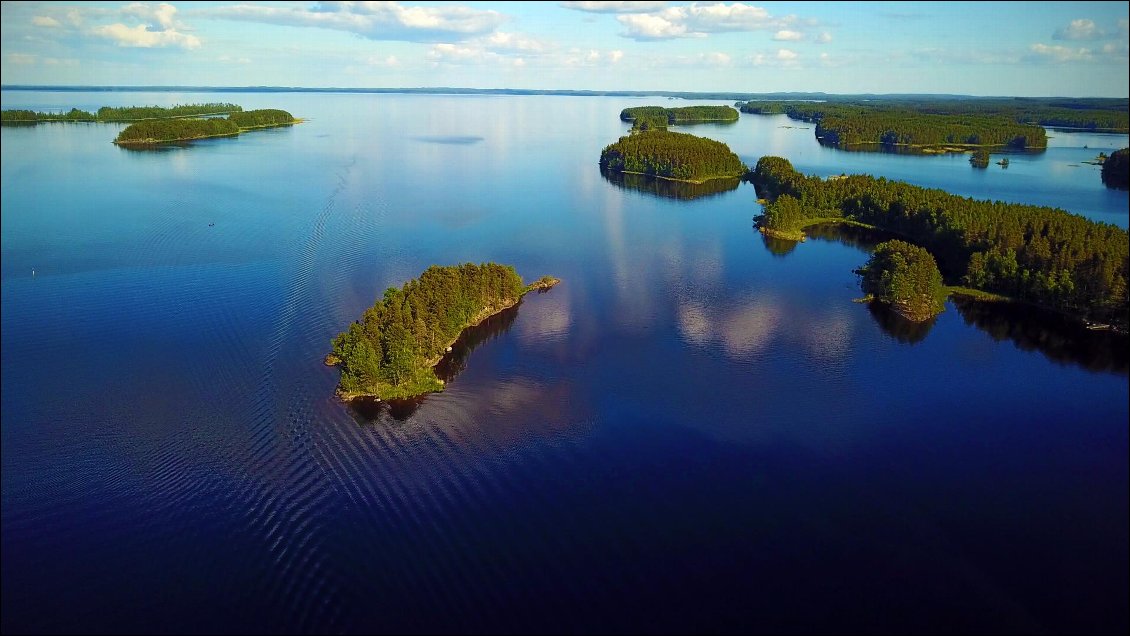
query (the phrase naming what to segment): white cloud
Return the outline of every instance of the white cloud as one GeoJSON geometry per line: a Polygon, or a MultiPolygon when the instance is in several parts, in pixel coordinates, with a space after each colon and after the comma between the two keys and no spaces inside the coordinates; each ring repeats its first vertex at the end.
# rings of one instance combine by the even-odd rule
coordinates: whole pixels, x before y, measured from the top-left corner
{"type": "Polygon", "coordinates": [[[396,67],[400,65],[400,60],[394,55],[389,55],[384,57],[380,56],[369,56],[366,61],[368,65],[382,67],[396,67]]]}
{"type": "Polygon", "coordinates": [[[621,35],[639,40],[651,40],[687,37],[703,37],[710,33],[731,32],[745,32],[761,30],[781,30],[796,21],[795,17],[778,18],[772,17],[766,9],[739,2],[731,3],[693,3],[689,5],[672,7],[654,13],[618,15],[617,19],[626,29],[621,35]]]}
{"type": "Polygon", "coordinates": [[[62,26],[60,22],[54,18],[47,16],[34,16],[31,23],[36,26],[48,28],[59,28],[62,26]]]}
{"type": "Polygon", "coordinates": [[[10,64],[23,66],[36,64],[37,56],[32,54],[14,53],[8,53],[4,55],[5,61],[10,64]]]}
{"type": "Polygon", "coordinates": [[[1088,40],[1101,39],[1106,36],[1100,31],[1095,22],[1089,19],[1077,19],[1071,21],[1067,26],[1057,29],[1053,35],[1053,38],[1059,40],[1088,40]]]}
{"type": "Polygon", "coordinates": [[[201,42],[196,36],[171,30],[161,31],[151,31],[142,23],[131,28],[119,23],[95,27],[91,31],[94,35],[115,41],[119,47],[150,48],[157,48],[174,46],[189,49],[199,48],[201,42]]]}
{"type": "Polygon", "coordinates": [[[1059,63],[1090,60],[1093,56],[1091,50],[1086,48],[1073,48],[1056,45],[1050,46],[1039,43],[1031,45],[1030,50],[1039,58],[1059,63]]]}
{"type": "Polygon", "coordinates": [[[798,41],[802,40],[804,36],[801,32],[789,30],[780,30],[773,36],[773,40],[780,41],[798,41]]]}
{"type": "Polygon", "coordinates": [[[469,38],[491,32],[507,18],[497,11],[476,9],[462,6],[405,6],[395,2],[318,2],[312,9],[242,4],[201,10],[198,14],[207,17],[258,22],[299,27],[316,27],[350,32],[370,39],[424,42],[439,42],[469,38]]]}
{"type": "Polygon", "coordinates": [[[154,8],[147,4],[135,2],[120,9],[123,15],[134,17],[148,24],[155,29],[164,30],[170,30],[181,27],[175,23],[175,16],[177,9],[172,5],[163,2],[154,8]]]}
{"type": "Polygon", "coordinates": [[[798,58],[798,54],[792,50],[784,49],[779,49],[776,54],[776,58],[781,61],[788,62],[796,60],[798,58]]]}
{"type": "Polygon", "coordinates": [[[608,52],[608,59],[610,63],[615,64],[619,62],[623,58],[624,54],[622,50],[613,50],[608,52]]]}
{"type": "Polygon", "coordinates": [[[822,44],[831,42],[833,38],[829,32],[821,32],[816,38],[816,42],[822,44]]]}
{"type": "Polygon", "coordinates": [[[497,51],[545,52],[549,48],[548,44],[540,40],[520,34],[503,32],[495,32],[482,39],[483,44],[486,48],[497,51]]]}
{"type": "Polygon", "coordinates": [[[595,13],[645,13],[660,10],[666,7],[667,1],[638,1],[634,2],[624,1],[576,1],[574,2],[560,2],[559,5],[564,8],[595,13]]]}

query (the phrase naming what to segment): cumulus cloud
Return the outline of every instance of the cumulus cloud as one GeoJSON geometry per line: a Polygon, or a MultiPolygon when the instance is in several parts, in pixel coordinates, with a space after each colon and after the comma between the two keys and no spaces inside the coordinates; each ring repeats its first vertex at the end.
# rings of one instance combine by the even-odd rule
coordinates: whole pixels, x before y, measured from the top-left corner
{"type": "Polygon", "coordinates": [[[1090,40],[1101,39],[1105,37],[1103,33],[1091,19],[1077,19],[1071,21],[1068,25],[1061,27],[1054,32],[1053,38],[1059,40],[1090,40]]]}
{"type": "Polygon", "coordinates": [[[776,54],[776,57],[778,60],[787,62],[796,60],[798,58],[798,54],[792,50],[784,49],[779,49],[776,54]]]}
{"type": "Polygon", "coordinates": [[[772,17],[766,9],[739,2],[731,3],[693,3],[689,5],[672,7],[656,12],[618,15],[617,19],[625,28],[621,35],[639,40],[653,40],[689,37],[704,37],[709,33],[732,32],[744,32],[762,30],[783,30],[796,20],[792,17],[778,18],[772,17]]]}
{"type": "Polygon", "coordinates": [[[370,39],[421,42],[439,42],[465,39],[491,32],[507,19],[498,11],[477,9],[461,6],[405,6],[395,2],[325,2],[316,3],[312,8],[267,6],[243,4],[202,10],[199,14],[211,17],[301,27],[316,27],[350,32],[370,39]]]}
{"type": "Polygon", "coordinates": [[[185,32],[188,28],[176,20],[177,9],[173,5],[162,3],[155,6],[143,3],[132,3],[122,8],[120,14],[141,22],[131,27],[121,23],[117,23],[92,27],[89,32],[93,35],[114,41],[119,47],[147,48],[177,47],[187,49],[195,49],[201,45],[200,39],[194,35],[185,32]]]}
{"type": "Polygon", "coordinates": [[[831,34],[827,32],[821,32],[816,38],[816,42],[822,44],[831,42],[833,38],[831,34]]]}
{"type": "Polygon", "coordinates": [[[780,30],[773,36],[773,40],[780,41],[798,41],[802,40],[804,36],[801,32],[790,30],[780,30]]]}
{"type": "Polygon", "coordinates": [[[59,28],[63,25],[56,19],[49,16],[34,16],[31,23],[36,26],[48,28],[59,28]]]}
{"type": "Polygon", "coordinates": [[[119,23],[92,28],[91,32],[95,35],[115,41],[119,47],[149,48],[174,46],[190,49],[199,47],[201,42],[196,36],[171,30],[163,31],[150,31],[146,25],[140,24],[131,28],[119,23]]]}
{"type": "Polygon", "coordinates": [[[1048,46],[1041,43],[1037,43],[1030,46],[1030,51],[1038,58],[1059,63],[1091,60],[1094,56],[1089,48],[1074,48],[1057,45],[1048,46]]]}
{"type": "Polygon", "coordinates": [[[645,13],[660,10],[666,7],[667,1],[634,1],[568,1],[558,3],[563,8],[595,13],[645,13]]]}

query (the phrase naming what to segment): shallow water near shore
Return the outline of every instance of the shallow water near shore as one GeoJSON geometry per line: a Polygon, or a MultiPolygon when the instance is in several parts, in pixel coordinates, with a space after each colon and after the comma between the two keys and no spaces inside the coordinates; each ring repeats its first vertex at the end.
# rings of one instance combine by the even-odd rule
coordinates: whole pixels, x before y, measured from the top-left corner
{"type": "MultiPolygon", "coordinates": [[[[621,108],[669,101],[610,97],[224,93],[245,108],[283,108],[306,122],[142,154],[113,146],[120,124],[57,124],[0,129],[0,243],[3,631],[914,631],[1126,631],[1128,610],[1128,387],[1125,341],[1098,341],[1050,319],[952,300],[933,322],[912,329],[861,303],[856,275],[874,237],[818,233],[799,245],[762,238],[751,221],[761,210],[749,183],[689,191],[600,174],[599,151],[629,128],[618,117],[621,108]],[[441,364],[446,390],[396,407],[348,405],[333,397],[338,371],[321,364],[332,339],[382,294],[428,268],[468,261],[510,263],[528,281],[549,273],[564,282],[467,332],[441,364]]],[[[864,172],[969,196],[1050,205],[1127,228],[1128,193],[1105,189],[1090,158],[1128,145],[1127,136],[1054,131],[1046,153],[1010,156],[1010,167],[973,170],[966,155],[917,156],[830,150],[784,116],[743,116],[737,124],[676,128],[726,142],[748,165],[771,153],[819,176],[864,172]]],[[[216,102],[208,93],[2,92],[3,109],[216,102]]]]}

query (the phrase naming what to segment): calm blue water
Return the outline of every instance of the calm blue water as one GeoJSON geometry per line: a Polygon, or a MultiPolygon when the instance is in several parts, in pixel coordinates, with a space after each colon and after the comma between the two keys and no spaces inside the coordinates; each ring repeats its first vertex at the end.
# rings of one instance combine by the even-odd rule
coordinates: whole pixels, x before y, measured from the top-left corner
{"type": "MultiPolygon", "coordinates": [[[[686,201],[612,182],[597,169],[598,152],[624,132],[620,108],[664,101],[598,97],[5,92],[3,109],[225,101],[288,110],[307,123],[155,152],[126,151],[110,143],[121,126],[77,124],[2,129],[1,335],[3,631],[611,631],[1126,632],[1128,620],[1128,388],[1125,343],[1090,340],[1019,317],[950,305],[933,324],[915,329],[851,301],[860,295],[853,271],[868,255],[854,240],[816,237],[795,247],[769,244],[751,226],[758,207],[749,184],[686,201]],[[473,334],[447,391],[397,411],[346,407],[333,397],[337,371],[321,365],[331,339],[388,287],[416,276],[429,265],[490,261],[513,264],[527,280],[549,273],[565,281],[473,334]]],[[[1046,154],[1012,156],[1009,169],[971,170],[965,157],[916,157],[831,151],[784,117],[744,117],[737,124],[696,126],[690,131],[725,141],[748,163],[778,153],[812,174],[866,172],[972,196],[1050,205],[1127,227],[1127,193],[1105,189],[1088,158],[1128,145],[1127,136],[1056,133],[1046,154]]]]}

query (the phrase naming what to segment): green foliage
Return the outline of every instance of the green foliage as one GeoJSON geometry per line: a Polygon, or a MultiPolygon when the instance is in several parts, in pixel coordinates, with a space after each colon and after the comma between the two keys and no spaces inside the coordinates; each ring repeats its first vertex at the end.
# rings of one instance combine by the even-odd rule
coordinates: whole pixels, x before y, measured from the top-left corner
{"type": "Polygon", "coordinates": [[[724,143],[687,134],[664,131],[648,131],[621,137],[619,141],[604,148],[600,158],[600,166],[605,169],[622,172],[634,172],[654,176],[691,181],[700,181],[721,177],[735,177],[744,174],[746,169],[739,158],[724,143]]]}
{"type": "Polygon", "coordinates": [[[341,360],[340,391],[347,395],[376,395],[383,398],[406,397],[443,388],[432,369],[448,345],[468,326],[517,302],[526,289],[513,267],[491,263],[467,264],[445,267],[431,266],[417,279],[409,281],[400,289],[389,288],[375,304],[364,312],[362,318],[332,340],[332,354],[341,360]]]}
{"type": "Polygon", "coordinates": [[[1102,165],[1101,176],[1103,183],[1110,187],[1126,189],[1130,186],[1130,148],[1125,148],[1116,151],[1106,158],[1102,165]]]}
{"type": "Polygon", "coordinates": [[[969,160],[970,164],[974,167],[983,169],[987,168],[990,162],[990,154],[987,150],[979,149],[972,154],[969,160]]]}
{"type": "Polygon", "coordinates": [[[864,292],[871,295],[874,299],[891,305],[894,310],[910,320],[919,321],[927,319],[943,311],[947,290],[943,283],[941,274],[932,255],[923,248],[898,240],[891,240],[878,245],[866,265],[856,272],[861,275],[861,286],[864,292]]]}
{"type": "Polygon", "coordinates": [[[145,144],[187,140],[226,135],[235,135],[239,133],[239,128],[233,121],[218,118],[198,119],[181,119],[148,120],[131,124],[121,131],[114,142],[120,144],[145,144]]]}
{"type": "Polygon", "coordinates": [[[15,123],[54,122],[75,122],[84,121],[88,122],[97,121],[94,114],[74,108],[64,113],[40,112],[20,109],[0,111],[0,123],[6,124],[15,123]]]}
{"type": "Polygon", "coordinates": [[[789,233],[796,232],[802,229],[809,216],[804,212],[801,202],[791,195],[785,194],[778,197],[766,206],[764,215],[761,223],[762,227],[782,233],[789,233]]]}
{"type": "Polygon", "coordinates": [[[1092,320],[1127,326],[1129,305],[1127,283],[1130,272],[1130,241],[1125,230],[1053,208],[973,199],[862,174],[827,180],[798,173],[787,160],[777,157],[762,157],[751,176],[760,196],[773,200],[787,195],[800,201],[800,210],[808,219],[840,217],[892,231],[931,251],[945,275],[968,286],[1031,301],[1092,320]]]}
{"type": "Polygon", "coordinates": [[[740,114],[731,106],[697,106],[673,108],[667,108],[656,106],[647,106],[622,109],[620,119],[624,121],[637,121],[643,117],[653,122],[665,117],[667,124],[686,124],[715,121],[733,122],[738,120],[740,114]]]}
{"type": "Polygon", "coordinates": [[[199,104],[176,105],[171,107],[152,106],[132,107],[103,107],[98,110],[97,116],[100,121],[112,122],[189,117],[204,115],[224,114],[243,110],[240,106],[228,103],[205,103],[199,104]]]}
{"type": "Polygon", "coordinates": [[[665,114],[642,114],[637,116],[633,120],[632,131],[666,130],[669,124],[669,120],[665,114]]]}
{"type": "Polygon", "coordinates": [[[237,112],[231,113],[228,118],[241,128],[251,128],[277,126],[293,124],[295,120],[289,112],[277,109],[261,109],[256,110],[237,112]]]}

